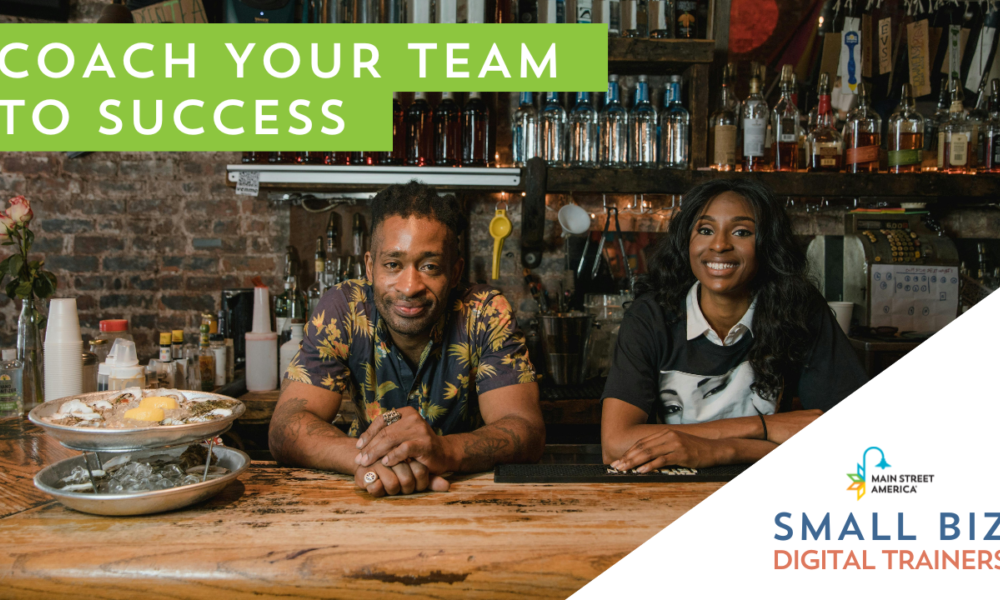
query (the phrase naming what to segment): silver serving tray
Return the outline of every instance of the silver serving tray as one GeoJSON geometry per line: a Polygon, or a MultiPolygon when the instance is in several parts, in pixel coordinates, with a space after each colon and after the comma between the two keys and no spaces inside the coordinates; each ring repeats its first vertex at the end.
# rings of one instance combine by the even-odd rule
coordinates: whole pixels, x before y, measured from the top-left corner
{"type": "MultiPolygon", "coordinates": [[[[183,508],[208,499],[216,495],[239,476],[250,465],[250,457],[241,451],[223,446],[213,446],[213,452],[218,458],[218,465],[227,468],[231,471],[222,477],[199,483],[162,490],[124,494],[104,494],[65,492],[55,487],[59,480],[69,475],[74,467],[84,465],[84,455],[68,458],[45,468],[36,474],[33,481],[36,487],[69,508],[82,512],[99,515],[120,516],[153,514],[183,508]]],[[[168,454],[179,456],[186,447],[143,451],[135,454],[139,456],[149,456],[157,454],[168,454]]],[[[109,460],[117,454],[111,453],[99,453],[103,462],[109,460]]],[[[91,469],[97,466],[91,458],[91,469]]]]}
{"type": "MultiPolygon", "coordinates": [[[[241,402],[234,406],[232,415],[208,422],[126,429],[81,428],[50,423],[43,419],[56,413],[63,403],[73,399],[87,400],[108,399],[121,395],[122,391],[106,391],[71,396],[46,402],[32,409],[28,415],[29,420],[44,429],[46,433],[57,439],[65,447],[80,451],[131,452],[141,450],[199,442],[218,435],[228,430],[234,421],[245,412],[245,405],[241,402]]],[[[227,396],[197,391],[142,389],[144,397],[161,392],[177,393],[193,401],[222,399],[235,400],[227,396]]]]}

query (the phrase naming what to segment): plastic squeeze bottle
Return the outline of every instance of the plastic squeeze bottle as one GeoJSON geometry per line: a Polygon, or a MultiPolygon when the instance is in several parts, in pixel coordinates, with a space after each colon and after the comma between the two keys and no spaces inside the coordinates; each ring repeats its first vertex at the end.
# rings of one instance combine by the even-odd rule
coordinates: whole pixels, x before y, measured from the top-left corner
{"type": "Polygon", "coordinates": [[[291,362],[299,351],[304,335],[304,323],[294,321],[291,325],[291,339],[281,346],[279,354],[280,355],[279,376],[283,376],[291,362]]]}
{"type": "Polygon", "coordinates": [[[278,358],[277,333],[271,332],[269,290],[264,286],[257,286],[254,290],[254,302],[252,330],[245,334],[246,350],[246,382],[248,391],[270,391],[276,389],[278,384],[277,376],[278,358]]]}

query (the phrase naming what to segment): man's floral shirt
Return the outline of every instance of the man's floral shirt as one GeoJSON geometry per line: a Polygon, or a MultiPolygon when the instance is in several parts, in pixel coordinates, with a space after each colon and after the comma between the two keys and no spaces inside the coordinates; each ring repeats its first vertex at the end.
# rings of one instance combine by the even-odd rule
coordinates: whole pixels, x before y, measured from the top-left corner
{"type": "Polygon", "coordinates": [[[290,364],[284,377],[331,390],[353,399],[358,409],[358,419],[352,424],[350,435],[357,436],[377,417],[391,408],[414,407],[439,435],[470,431],[483,425],[478,403],[478,395],[509,385],[534,382],[535,374],[513,312],[505,297],[495,288],[479,285],[451,290],[446,311],[432,329],[431,336],[415,373],[394,345],[385,321],[380,319],[374,304],[371,284],[364,280],[351,280],[339,284],[324,295],[306,326],[306,333],[299,352],[290,364]]]}

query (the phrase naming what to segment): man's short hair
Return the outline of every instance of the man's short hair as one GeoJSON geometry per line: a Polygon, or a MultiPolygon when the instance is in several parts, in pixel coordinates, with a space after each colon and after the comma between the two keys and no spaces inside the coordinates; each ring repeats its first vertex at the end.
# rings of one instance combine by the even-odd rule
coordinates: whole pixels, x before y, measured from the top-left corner
{"type": "Polygon", "coordinates": [[[376,245],[376,231],[383,221],[393,216],[399,216],[403,218],[415,217],[436,220],[445,225],[453,237],[453,242],[457,244],[457,239],[467,228],[467,220],[457,199],[451,194],[440,196],[435,187],[423,184],[413,180],[406,184],[397,184],[389,186],[377,194],[370,203],[371,219],[371,233],[372,246],[376,245]]]}

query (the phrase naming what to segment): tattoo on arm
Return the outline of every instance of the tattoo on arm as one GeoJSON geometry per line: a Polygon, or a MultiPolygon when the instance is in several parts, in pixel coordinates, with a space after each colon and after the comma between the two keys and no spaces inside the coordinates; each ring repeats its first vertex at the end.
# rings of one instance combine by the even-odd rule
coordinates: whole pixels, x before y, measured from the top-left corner
{"type": "Polygon", "coordinates": [[[460,462],[460,471],[465,472],[479,472],[488,470],[498,463],[531,460],[531,448],[526,447],[523,440],[526,436],[530,438],[532,425],[521,416],[511,415],[498,420],[473,432],[463,435],[463,455],[460,462]]]}

